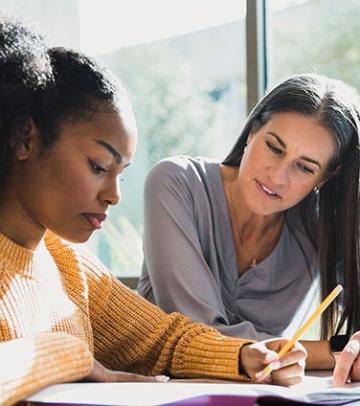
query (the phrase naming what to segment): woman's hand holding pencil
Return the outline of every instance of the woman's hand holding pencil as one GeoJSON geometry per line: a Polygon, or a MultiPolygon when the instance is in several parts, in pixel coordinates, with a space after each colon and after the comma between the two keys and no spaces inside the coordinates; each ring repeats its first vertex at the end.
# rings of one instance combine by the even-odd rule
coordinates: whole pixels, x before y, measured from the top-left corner
{"type": "MultiPolygon", "coordinates": [[[[298,342],[318,318],[335,299],[343,289],[341,285],[337,285],[333,290],[310,316],[307,321],[303,324],[290,340],[283,340],[275,339],[257,343],[246,346],[241,350],[240,359],[240,365],[251,379],[263,382],[283,385],[287,386],[299,383],[301,382],[305,367],[306,349],[298,342]]],[[[346,349],[342,353],[342,363],[337,364],[335,370],[334,382],[341,385],[348,376],[351,365],[358,366],[359,348],[356,353],[353,360],[348,360],[346,349]]],[[[356,341],[353,336],[352,343],[356,341]]],[[[349,351],[350,354],[350,346],[348,343],[349,351]]]]}
{"type": "Polygon", "coordinates": [[[298,384],[302,381],[304,375],[306,354],[307,355],[305,348],[298,342],[293,345],[292,349],[280,358],[278,354],[287,344],[289,340],[276,338],[247,345],[242,348],[241,353],[241,364],[244,371],[252,380],[261,382],[287,386],[298,384]],[[271,374],[262,379],[261,375],[263,370],[267,365],[271,365],[271,374]]]}

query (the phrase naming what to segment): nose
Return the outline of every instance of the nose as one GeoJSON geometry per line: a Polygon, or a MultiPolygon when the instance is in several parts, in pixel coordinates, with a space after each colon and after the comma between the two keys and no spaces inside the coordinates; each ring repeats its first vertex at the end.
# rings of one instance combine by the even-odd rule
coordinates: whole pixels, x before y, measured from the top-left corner
{"type": "Polygon", "coordinates": [[[275,186],[282,186],[286,184],[288,177],[288,173],[289,169],[287,163],[285,162],[277,162],[276,164],[272,165],[272,167],[268,169],[268,173],[272,183],[275,186]]]}
{"type": "Polygon", "coordinates": [[[117,178],[108,181],[101,193],[100,197],[103,204],[104,203],[107,205],[114,205],[118,204],[121,200],[121,192],[119,183],[117,179],[117,178]]]}

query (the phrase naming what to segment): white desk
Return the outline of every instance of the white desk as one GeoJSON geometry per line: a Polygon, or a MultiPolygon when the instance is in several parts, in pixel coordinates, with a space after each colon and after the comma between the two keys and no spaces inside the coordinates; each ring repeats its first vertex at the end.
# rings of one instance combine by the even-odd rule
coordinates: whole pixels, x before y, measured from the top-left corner
{"type": "MultiPolygon", "coordinates": [[[[248,397],[254,397],[272,395],[293,399],[314,402],[320,399],[334,399],[334,395],[346,399],[356,396],[360,400],[360,383],[348,384],[345,389],[332,388],[330,374],[326,372],[307,375],[302,384],[288,388],[270,385],[234,383],[235,382],[222,383],[226,381],[213,381],[205,383],[200,380],[177,380],[166,383],[84,383],[53,385],[26,400],[49,403],[100,405],[122,405],[126,406],[143,405],[160,405],[206,395],[232,395],[248,397]]],[[[215,405],[214,401],[207,404],[215,405]]]]}

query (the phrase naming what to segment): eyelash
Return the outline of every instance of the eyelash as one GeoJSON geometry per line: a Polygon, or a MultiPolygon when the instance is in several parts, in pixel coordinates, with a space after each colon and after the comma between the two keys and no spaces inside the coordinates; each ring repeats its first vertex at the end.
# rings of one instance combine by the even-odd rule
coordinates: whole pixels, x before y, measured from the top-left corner
{"type": "MultiPolygon", "coordinates": [[[[271,151],[277,155],[281,155],[282,154],[282,150],[281,149],[276,147],[272,144],[270,142],[266,141],[266,144],[271,151]]],[[[314,171],[306,166],[301,164],[297,164],[297,166],[303,173],[308,174],[314,174],[314,171]]]]}
{"type": "Polygon", "coordinates": [[[104,168],[102,167],[93,161],[89,159],[89,163],[91,170],[96,174],[105,173],[109,172],[104,168]]]}
{"type": "Polygon", "coordinates": [[[282,150],[276,147],[272,144],[270,142],[266,141],[266,145],[267,145],[269,149],[277,155],[280,155],[282,152],[282,150]]]}
{"type": "MultiPolygon", "coordinates": [[[[108,170],[107,170],[96,163],[90,159],[89,160],[88,159],[90,168],[93,172],[94,173],[98,175],[102,173],[108,173],[108,170]]],[[[120,182],[124,182],[125,180],[124,178],[120,176],[119,179],[120,182]]]]}
{"type": "Polygon", "coordinates": [[[302,172],[309,174],[314,174],[314,171],[307,167],[301,164],[297,164],[297,165],[302,172]]]}

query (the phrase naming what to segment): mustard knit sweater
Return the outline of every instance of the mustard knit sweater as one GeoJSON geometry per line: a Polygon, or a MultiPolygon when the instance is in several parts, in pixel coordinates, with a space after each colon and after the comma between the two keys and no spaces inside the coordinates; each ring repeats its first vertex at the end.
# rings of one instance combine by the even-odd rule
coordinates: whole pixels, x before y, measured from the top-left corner
{"type": "Polygon", "coordinates": [[[87,252],[61,240],[48,232],[43,243],[36,252],[29,251],[0,234],[0,405],[10,405],[51,384],[80,380],[91,371],[94,357],[109,368],[148,375],[167,374],[176,377],[208,377],[247,380],[237,372],[240,347],[249,340],[227,338],[208,326],[193,323],[187,318],[177,313],[166,314],[117,281],[110,273],[87,252]]]}

